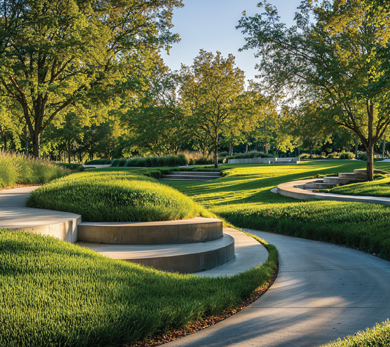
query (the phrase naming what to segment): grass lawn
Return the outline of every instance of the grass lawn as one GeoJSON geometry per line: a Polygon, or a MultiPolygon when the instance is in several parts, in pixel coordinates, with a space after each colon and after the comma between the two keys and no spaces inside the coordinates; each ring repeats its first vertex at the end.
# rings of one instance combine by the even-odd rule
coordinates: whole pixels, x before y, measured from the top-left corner
{"type": "MultiPolygon", "coordinates": [[[[215,181],[207,182],[163,182],[178,189],[206,207],[212,212],[237,226],[269,231],[311,239],[331,242],[374,252],[386,259],[390,259],[390,207],[381,205],[347,202],[325,201],[300,201],[272,193],[269,190],[281,183],[296,180],[312,178],[320,174],[328,175],[343,172],[351,172],[355,169],[365,169],[365,163],[361,162],[332,161],[320,162],[313,161],[291,166],[250,165],[237,167],[230,165],[223,166],[224,177],[215,181]]],[[[386,322],[378,325],[374,328],[328,345],[329,347],[390,346],[390,323],[386,322]]],[[[375,169],[390,171],[390,163],[375,163],[375,169]]],[[[382,185],[390,180],[386,178],[373,184],[382,185]]]]}
{"type": "MultiPolygon", "coordinates": [[[[207,279],[160,272],[132,264],[105,258],[93,252],[52,239],[46,239],[37,235],[2,231],[0,239],[0,286],[2,294],[0,308],[0,345],[15,346],[39,346],[43,345],[62,346],[115,346],[141,339],[153,332],[161,332],[184,325],[194,319],[211,314],[216,314],[224,308],[234,305],[268,279],[276,265],[276,250],[270,246],[269,262],[260,267],[229,279],[207,279]]],[[[377,253],[390,260],[390,208],[382,205],[321,201],[299,201],[272,193],[270,189],[284,182],[315,177],[321,174],[335,174],[365,168],[365,163],[352,161],[314,161],[293,165],[226,165],[221,168],[222,178],[208,182],[192,182],[164,181],[163,187],[167,185],[177,189],[210,211],[236,226],[265,230],[352,246],[377,253]]],[[[148,169],[126,171],[109,168],[95,173],[119,175],[161,175],[161,171],[148,169]]],[[[358,343],[341,346],[369,346],[364,337],[358,343]]],[[[389,171],[390,163],[378,164],[376,168],[389,171]]],[[[144,184],[154,183],[152,179],[144,178],[144,184]]],[[[381,331],[377,340],[384,336],[381,331]]],[[[375,335],[370,329],[371,337],[375,335]]]]}
{"type": "Polygon", "coordinates": [[[326,192],[338,194],[353,195],[371,196],[386,197],[390,197],[390,177],[386,177],[381,179],[369,182],[362,182],[339,186],[333,187],[335,188],[325,190],[326,192]]]}

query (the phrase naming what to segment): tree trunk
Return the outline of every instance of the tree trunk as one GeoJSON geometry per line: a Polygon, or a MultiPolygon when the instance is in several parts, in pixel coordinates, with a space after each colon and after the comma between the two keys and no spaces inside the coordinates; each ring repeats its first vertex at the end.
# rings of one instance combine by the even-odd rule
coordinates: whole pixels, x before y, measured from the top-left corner
{"type": "Polygon", "coordinates": [[[230,143],[229,146],[229,156],[233,156],[233,143],[230,143]]]}
{"type": "Polygon", "coordinates": [[[218,133],[217,133],[215,138],[214,141],[214,168],[218,168],[218,133]]]}
{"type": "Polygon", "coordinates": [[[375,144],[372,137],[373,135],[373,127],[374,109],[374,105],[368,101],[369,116],[368,119],[368,139],[366,148],[367,158],[367,176],[366,176],[368,181],[372,181],[373,179],[374,164],[373,155],[373,149],[375,144]]]}
{"type": "Polygon", "coordinates": [[[355,159],[358,159],[358,135],[356,135],[355,142],[355,159]]]}
{"type": "Polygon", "coordinates": [[[32,137],[33,149],[33,156],[36,158],[40,158],[40,138],[41,134],[36,130],[35,130],[32,137]]]}
{"type": "Polygon", "coordinates": [[[383,141],[382,155],[382,159],[384,159],[385,153],[385,147],[386,141],[385,136],[384,134],[383,141]]]}
{"type": "Polygon", "coordinates": [[[310,149],[310,159],[312,159],[313,150],[313,146],[311,146],[310,149]]]}
{"type": "Polygon", "coordinates": [[[248,146],[249,148],[248,144],[246,144],[245,153],[248,153],[248,146]]]}
{"type": "Polygon", "coordinates": [[[25,154],[27,158],[29,154],[29,141],[28,132],[28,128],[29,127],[25,126],[25,154]]]}
{"type": "Polygon", "coordinates": [[[373,146],[369,147],[371,148],[366,148],[367,158],[367,175],[366,177],[368,181],[372,181],[373,179],[374,166],[373,153],[373,146]]]}

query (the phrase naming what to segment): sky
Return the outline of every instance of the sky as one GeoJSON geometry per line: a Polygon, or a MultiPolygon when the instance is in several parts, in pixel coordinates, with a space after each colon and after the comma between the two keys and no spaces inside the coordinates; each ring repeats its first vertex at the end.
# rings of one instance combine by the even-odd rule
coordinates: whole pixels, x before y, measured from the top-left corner
{"type": "MultiPolygon", "coordinates": [[[[174,28],[171,31],[179,34],[181,39],[179,43],[173,45],[168,56],[165,52],[162,54],[165,64],[172,70],[176,70],[180,69],[181,63],[188,65],[192,65],[194,59],[199,53],[200,49],[213,52],[220,51],[225,59],[231,52],[236,58],[236,65],[244,71],[247,79],[254,79],[257,73],[255,69],[256,59],[254,56],[255,51],[251,50],[240,52],[238,51],[245,43],[243,34],[235,28],[244,10],[250,15],[263,12],[261,8],[256,7],[258,0],[183,0],[184,8],[175,9],[173,19],[174,28]]],[[[294,24],[293,18],[297,8],[302,0],[270,0],[271,4],[276,6],[282,22],[290,26],[294,24]]]]}

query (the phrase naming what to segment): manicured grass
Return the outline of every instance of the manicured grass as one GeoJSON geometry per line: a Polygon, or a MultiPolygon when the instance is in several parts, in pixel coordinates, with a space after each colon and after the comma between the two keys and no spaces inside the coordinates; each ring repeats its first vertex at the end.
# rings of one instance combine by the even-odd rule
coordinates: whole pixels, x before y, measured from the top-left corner
{"type": "Polygon", "coordinates": [[[38,159],[33,159],[22,154],[0,151],[0,188],[6,188],[21,184],[43,184],[49,182],[50,180],[68,175],[71,172],[65,168],[61,168],[48,160],[38,159]]]}
{"type": "MultiPolygon", "coordinates": [[[[240,227],[246,227],[346,245],[377,253],[386,259],[390,259],[390,232],[388,226],[390,222],[390,208],[383,205],[329,201],[300,201],[272,193],[270,189],[284,182],[314,177],[320,174],[333,174],[341,172],[351,172],[355,169],[364,169],[364,163],[352,161],[351,162],[337,161],[316,162],[312,161],[290,166],[248,165],[235,166],[231,165],[224,166],[222,170],[225,176],[217,180],[209,182],[182,182],[166,181],[164,182],[178,189],[204,206],[210,211],[234,225],[240,227]]],[[[387,170],[390,164],[375,164],[378,169],[387,170]]]]}
{"type": "Polygon", "coordinates": [[[211,216],[205,209],[188,197],[176,190],[159,183],[153,178],[144,176],[131,171],[115,172],[86,172],[74,174],[47,184],[36,190],[28,197],[27,206],[82,214],[83,221],[107,222],[160,221],[182,219],[198,216],[211,216]]]}
{"type": "Polygon", "coordinates": [[[10,347],[74,346],[122,346],[143,339],[152,333],[165,332],[170,329],[179,328],[202,317],[219,314],[225,309],[234,307],[256,289],[270,279],[277,266],[277,250],[272,246],[265,244],[269,251],[268,261],[261,266],[230,278],[206,278],[189,275],[165,273],[128,262],[120,261],[104,257],[90,250],[51,238],[29,233],[0,230],[0,345],[10,347]]]}
{"type": "Polygon", "coordinates": [[[376,326],[371,329],[367,329],[364,331],[357,332],[354,336],[349,336],[343,339],[339,339],[324,346],[329,347],[386,347],[390,346],[390,320],[386,320],[388,321],[376,325],[376,326]]]}
{"type": "Polygon", "coordinates": [[[386,197],[390,197],[390,177],[385,178],[369,182],[363,182],[334,187],[334,188],[325,190],[326,192],[338,194],[352,195],[371,196],[386,197]]]}

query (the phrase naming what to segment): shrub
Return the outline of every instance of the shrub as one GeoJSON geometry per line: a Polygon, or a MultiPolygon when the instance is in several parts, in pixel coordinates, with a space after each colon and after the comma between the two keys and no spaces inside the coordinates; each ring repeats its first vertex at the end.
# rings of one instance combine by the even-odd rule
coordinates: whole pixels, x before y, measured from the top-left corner
{"type": "Polygon", "coordinates": [[[85,165],[101,165],[112,164],[112,160],[106,159],[99,159],[95,160],[92,160],[85,163],[85,165]]]}
{"type": "Polygon", "coordinates": [[[188,162],[188,165],[195,165],[195,162],[193,158],[190,158],[188,162]]]}
{"type": "Polygon", "coordinates": [[[328,154],[326,158],[329,159],[339,159],[339,154],[335,152],[333,153],[328,154]]]}
{"type": "Polygon", "coordinates": [[[355,157],[354,153],[350,152],[344,152],[340,154],[339,159],[350,159],[350,160],[355,158],[355,157]]]}
{"type": "Polygon", "coordinates": [[[46,159],[35,159],[31,157],[27,158],[24,154],[19,154],[6,151],[0,151],[0,188],[4,188],[14,186],[18,184],[43,184],[48,182],[53,179],[67,175],[71,172],[64,166],[59,166],[46,159]]]}
{"type": "Polygon", "coordinates": [[[170,167],[179,166],[183,166],[188,164],[188,161],[185,155],[181,154],[175,156],[164,156],[160,157],[156,156],[152,157],[144,157],[128,159],[123,165],[129,167],[157,167],[172,166],[170,167]]]}
{"type": "Polygon", "coordinates": [[[195,165],[200,165],[213,164],[214,162],[213,158],[202,157],[198,159],[195,159],[195,165]]]}
{"type": "Polygon", "coordinates": [[[68,168],[66,169],[73,170],[78,169],[81,165],[82,164],[72,163],[54,163],[57,165],[61,167],[68,168]]]}
{"type": "Polygon", "coordinates": [[[40,208],[77,213],[82,215],[84,221],[107,222],[111,221],[116,222],[151,221],[182,219],[193,217],[204,213],[204,209],[189,198],[173,188],[159,183],[152,178],[145,177],[136,172],[126,171],[115,171],[111,172],[87,172],[75,174],[55,181],[45,185],[33,192],[28,199],[27,204],[30,207],[40,208]]]}
{"type": "Polygon", "coordinates": [[[119,165],[119,160],[117,159],[115,160],[113,160],[111,166],[114,167],[118,167],[119,165]]]}
{"type": "Polygon", "coordinates": [[[222,151],[218,153],[219,157],[224,157],[228,156],[229,153],[226,151],[222,151]]]}
{"type": "Polygon", "coordinates": [[[362,155],[361,153],[358,157],[359,160],[367,161],[367,156],[364,152],[362,155]]]}

